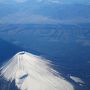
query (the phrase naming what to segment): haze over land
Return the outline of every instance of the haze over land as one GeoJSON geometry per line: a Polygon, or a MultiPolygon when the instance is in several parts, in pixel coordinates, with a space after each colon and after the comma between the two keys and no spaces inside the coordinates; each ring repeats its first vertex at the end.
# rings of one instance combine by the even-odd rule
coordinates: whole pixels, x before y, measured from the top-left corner
{"type": "Polygon", "coordinates": [[[32,24],[30,23],[37,24],[49,24],[47,23],[52,24],[71,24],[86,23],[90,23],[90,14],[89,10],[90,8],[90,4],[89,0],[78,0],[80,1],[74,0],[68,0],[70,1],[62,0],[31,0],[33,1],[29,0],[1,0],[0,3],[0,23],[3,24],[18,24],[16,23],[22,24],[20,23],[24,24],[28,24],[26,23],[32,24]]]}
{"type": "MultiPolygon", "coordinates": [[[[27,51],[34,54],[38,56],[42,56],[52,61],[53,65],[53,68],[58,71],[65,79],[64,83],[65,82],[66,82],[71,86],[71,89],[80,90],[90,90],[90,69],[89,71],[90,65],[90,11],[90,1],[88,0],[0,0],[0,66],[7,62],[11,57],[15,55],[17,57],[16,53],[22,51],[27,51]],[[67,81],[71,82],[69,84],[67,81]],[[72,88],[73,84],[74,88],[72,88]]],[[[4,80],[0,79],[0,89],[1,90],[5,87],[5,90],[7,90],[6,84],[8,86],[4,81],[4,80]]],[[[8,89],[10,90],[17,90],[17,87],[15,87],[15,82],[8,84],[12,86],[8,89]]],[[[20,70],[20,74],[21,76],[24,74],[24,77],[21,77],[21,81],[23,81],[23,79],[28,76],[27,74],[21,71],[20,70]]],[[[15,61],[15,68],[17,65],[18,58],[17,60],[13,59],[15,60],[10,61],[11,63],[15,61]]],[[[13,69],[12,67],[5,72],[7,73],[13,69]]],[[[7,74],[8,75],[2,74],[5,75],[6,79],[10,76],[7,74]]],[[[21,64],[20,62],[20,67],[22,63],[24,67],[23,61],[21,64]]],[[[22,85],[19,83],[17,83],[17,85],[22,85]]],[[[10,64],[10,62],[8,66],[12,65],[10,64]]],[[[18,78],[14,78],[14,80],[16,79],[18,78]]],[[[25,81],[28,82],[28,80],[25,81]]],[[[52,67],[48,67],[51,68],[52,68],[52,67]]],[[[61,82],[61,77],[60,80],[61,82]]],[[[58,87],[58,82],[57,85],[58,87]]]]}

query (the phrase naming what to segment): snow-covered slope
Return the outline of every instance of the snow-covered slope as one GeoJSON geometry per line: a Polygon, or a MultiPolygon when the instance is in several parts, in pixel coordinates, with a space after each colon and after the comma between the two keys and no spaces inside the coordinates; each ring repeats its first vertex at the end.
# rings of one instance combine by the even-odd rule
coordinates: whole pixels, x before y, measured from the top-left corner
{"type": "Polygon", "coordinates": [[[21,90],[74,90],[73,86],[67,81],[62,77],[58,75],[60,74],[52,68],[51,65],[50,61],[46,60],[41,57],[37,56],[27,52],[22,51],[22,52],[17,53],[16,55],[9,60],[6,64],[1,67],[1,76],[7,80],[7,81],[11,81],[11,83],[14,79],[15,81],[15,83],[17,87],[21,90]]]}

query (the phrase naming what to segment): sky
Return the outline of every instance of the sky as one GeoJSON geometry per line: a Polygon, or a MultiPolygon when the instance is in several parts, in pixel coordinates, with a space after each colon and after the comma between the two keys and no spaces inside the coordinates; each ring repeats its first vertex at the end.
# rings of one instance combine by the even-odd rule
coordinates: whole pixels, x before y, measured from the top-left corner
{"type": "Polygon", "coordinates": [[[90,2],[90,0],[0,0],[0,3],[18,3],[31,2],[35,1],[38,2],[46,2],[50,3],[63,4],[71,4],[75,3],[84,4],[89,4],[90,2]]]}

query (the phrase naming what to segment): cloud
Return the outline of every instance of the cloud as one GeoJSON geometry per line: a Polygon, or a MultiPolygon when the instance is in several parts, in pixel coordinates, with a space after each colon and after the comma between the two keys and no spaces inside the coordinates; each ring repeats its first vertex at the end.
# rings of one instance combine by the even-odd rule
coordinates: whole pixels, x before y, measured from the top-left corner
{"type": "Polygon", "coordinates": [[[0,0],[0,3],[3,3],[7,4],[5,3],[9,4],[17,2],[17,3],[21,3],[28,2],[29,3],[34,1],[35,2],[40,2],[45,3],[49,4],[47,3],[58,4],[71,4],[75,3],[84,4],[89,4],[90,6],[90,0],[0,0]]]}
{"type": "Polygon", "coordinates": [[[30,1],[28,0],[0,0],[0,3],[6,4],[10,4],[19,3],[23,3],[27,1],[30,1]]]}
{"type": "Polygon", "coordinates": [[[37,0],[37,2],[51,3],[57,4],[61,3],[61,0],[37,0]]]}
{"type": "Polygon", "coordinates": [[[48,0],[49,2],[57,4],[61,3],[61,1],[59,0],[48,0]]]}
{"type": "Polygon", "coordinates": [[[65,20],[67,19],[60,20],[62,19],[57,19],[43,15],[30,13],[28,11],[22,12],[23,11],[18,11],[18,12],[11,14],[8,15],[1,18],[0,20],[0,24],[11,24],[11,23],[15,24],[19,23],[20,24],[30,23],[37,24],[72,24],[85,23],[85,22],[90,23],[90,18],[86,19],[88,18],[81,18],[69,19],[65,20]]]}
{"type": "Polygon", "coordinates": [[[23,3],[27,1],[28,0],[14,0],[18,3],[23,3]]]}
{"type": "Polygon", "coordinates": [[[39,2],[51,3],[58,4],[71,4],[75,3],[84,4],[90,4],[90,1],[88,0],[36,0],[39,2]]]}
{"type": "Polygon", "coordinates": [[[60,23],[60,20],[55,20],[57,19],[50,18],[46,16],[40,15],[36,14],[38,15],[34,14],[31,14],[27,12],[16,12],[18,13],[11,14],[2,18],[0,21],[1,25],[3,22],[3,24],[7,23],[6,24],[14,23],[12,24],[18,24],[16,23],[23,24],[28,23],[41,24],[56,24],[60,23]]]}

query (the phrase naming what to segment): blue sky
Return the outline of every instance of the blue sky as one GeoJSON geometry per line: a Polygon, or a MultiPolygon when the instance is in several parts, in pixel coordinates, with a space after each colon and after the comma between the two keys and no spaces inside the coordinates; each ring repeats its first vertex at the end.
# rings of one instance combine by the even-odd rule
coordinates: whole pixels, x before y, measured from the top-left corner
{"type": "Polygon", "coordinates": [[[83,4],[90,4],[90,0],[0,0],[0,3],[18,3],[31,2],[35,1],[38,2],[44,2],[53,3],[66,4],[72,4],[76,3],[83,4]]]}

